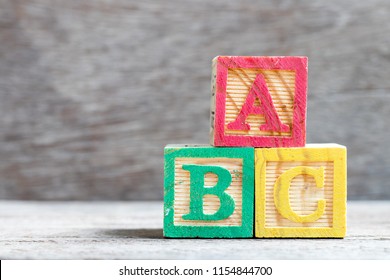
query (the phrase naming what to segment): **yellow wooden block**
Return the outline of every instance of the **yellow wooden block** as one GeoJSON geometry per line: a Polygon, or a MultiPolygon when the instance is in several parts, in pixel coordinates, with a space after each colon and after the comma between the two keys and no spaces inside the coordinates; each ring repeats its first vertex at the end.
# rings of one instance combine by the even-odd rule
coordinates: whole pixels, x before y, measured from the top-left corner
{"type": "Polygon", "coordinates": [[[255,237],[264,238],[341,238],[345,236],[346,230],[346,147],[335,144],[309,144],[302,148],[259,148],[255,150],[255,237]]]}

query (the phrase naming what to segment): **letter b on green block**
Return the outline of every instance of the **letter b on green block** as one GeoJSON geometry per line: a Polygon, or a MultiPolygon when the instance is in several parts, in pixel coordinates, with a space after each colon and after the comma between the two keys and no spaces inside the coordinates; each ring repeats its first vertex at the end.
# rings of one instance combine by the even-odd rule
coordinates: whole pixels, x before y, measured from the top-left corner
{"type": "Polygon", "coordinates": [[[176,238],[246,238],[253,237],[254,174],[254,147],[242,147],[238,148],[182,145],[168,145],[164,151],[165,156],[164,169],[164,225],[163,232],[165,237],[176,238]]]}
{"type": "Polygon", "coordinates": [[[190,172],[190,206],[189,204],[190,213],[182,216],[184,220],[195,220],[214,221],[226,219],[234,213],[235,205],[233,198],[229,194],[225,192],[232,182],[232,177],[230,171],[224,168],[219,166],[196,165],[188,164],[181,167],[190,172]],[[213,195],[218,197],[220,201],[220,208],[213,214],[205,214],[203,207],[203,197],[206,195],[213,195]],[[218,179],[215,186],[205,186],[205,177],[207,173],[212,173],[216,175],[218,179]]]}

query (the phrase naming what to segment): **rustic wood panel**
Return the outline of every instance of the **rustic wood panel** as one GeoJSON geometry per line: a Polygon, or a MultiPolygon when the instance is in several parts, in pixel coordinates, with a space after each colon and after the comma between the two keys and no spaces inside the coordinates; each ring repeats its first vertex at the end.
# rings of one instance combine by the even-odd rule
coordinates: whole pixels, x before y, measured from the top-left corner
{"type": "Polygon", "coordinates": [[[388,148],[390,109],[389,88],[390,46],[390,2],[386,0],[360,1],[260,1],[208,0],[192,1],[73,0],[61,1],[37,0],[0,0],[0,197],[12,199],[162,199],[163,147],[168,143],[208,143],[211,60],[218,55],[303,55],[309,57],[309,72],[307,134],[307,142],[336,142],[347,146],[349,153],[349,186],[348,193],[350,198],[390,198],[390,152],[388,148]]]}

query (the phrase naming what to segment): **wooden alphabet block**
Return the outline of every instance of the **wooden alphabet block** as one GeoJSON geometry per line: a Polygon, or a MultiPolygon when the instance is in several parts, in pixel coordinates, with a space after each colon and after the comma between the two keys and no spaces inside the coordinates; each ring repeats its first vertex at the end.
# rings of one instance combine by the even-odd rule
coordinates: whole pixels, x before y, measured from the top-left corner
{"type": "Polygon", "coordinates": [[[211,119],[211,144],[215,146],[240,146],[263,147],[300,147],[305,145],[306,135],[307,57],[251,57],[229,56],[217,56],[213,61],[211,119]]]}
{"type": "Polygon", "coordinates": [[[218,148],[206,146],[169,145],[165,148],[164,209],[164,236],[179,238],[242,238],[253,237],[254,177],[254,148],[218,148]]]}
{"type": "Polygon", "coordinates": [[[306,237],[321,238],[341,238],[345,236],[346,228],[346,147],[334,144],[312,144],[302,148],[261,148],[255,149],[255,237],[266,238],[302,238],[306,237]]]}

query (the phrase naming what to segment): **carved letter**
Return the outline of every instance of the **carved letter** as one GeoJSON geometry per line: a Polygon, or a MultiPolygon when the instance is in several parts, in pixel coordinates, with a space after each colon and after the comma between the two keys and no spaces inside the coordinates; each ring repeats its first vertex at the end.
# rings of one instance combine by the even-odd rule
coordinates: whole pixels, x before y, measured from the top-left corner
{"type": "Polygon", "coordinates": [[[290,220],[298,223],[302,223],[313,222],[319,219],[324,213],[326,202],[325,200],[319,200],[316,211],[311,214],[307,215],[299,215],[292,210],[290,203],[289,190],[292,179],[299,175],[309,175],[314,177],[317,187],[320,188],[324,187],[324,167],[317,169],[309,167],[299,166],[291,169],[283,173],[276,181],[274,185],[274,199],[275,205],[279,213],[284,217],[290,220]]]}
{"type": "Polygon", "coordinates": [[[262,74],[258,74],[247,96],[244,104],[241,109],[241,110],[236,119],[236,120],[228,124],[228,129],[235,130],[250,130],[250,125],[246,124],[246,120],[249,114],[260,114],[264,116],[266,123],[260,126],[260,130],[264,131],[287,132],[290,130],[289,126],[285,124],[282,124],[274,106],[273,102],[264,78],[262,74]],[[254,103],[256,98],[258,98],[260,102],[260,106],[255,106],[254,103]]]}
{"type": "Polygon", "coordinates": [[[194,220],[213,221],[226,219],[233,214],[235,206],[233,198],[228,194],[225,191],[230,185],[232,181],[231,173],[226,169],[219,166],[206,166],[200,165],[188,164],[181,167],[190,172],[190,213],[182,216],[184,220],[194,220]],[[206,194],[218,196],[220,203],[220,207],[216,213],[212,214],[204,214],[203,207],[203,198],[206,194]],[[204,178],[207,173],[214,173],[218,178],[217,184],[213,187],[205,186],[204,178]]]}

